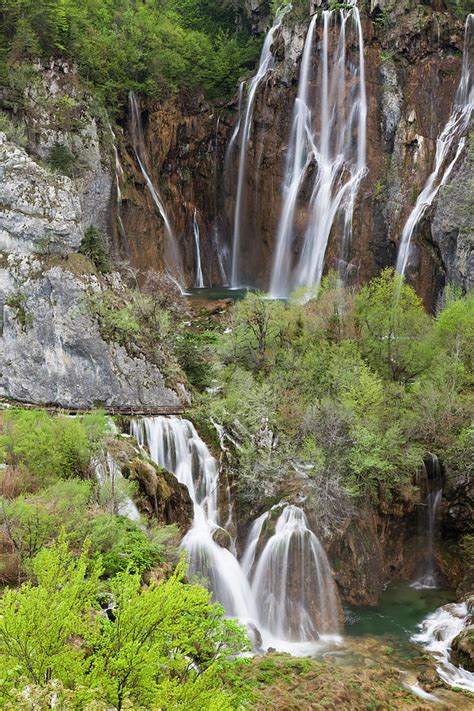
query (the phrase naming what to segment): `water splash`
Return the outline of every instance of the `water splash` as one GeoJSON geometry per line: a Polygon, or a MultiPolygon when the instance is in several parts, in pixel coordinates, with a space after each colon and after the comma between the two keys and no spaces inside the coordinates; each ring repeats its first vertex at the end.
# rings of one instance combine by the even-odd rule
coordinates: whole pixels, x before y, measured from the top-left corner
{"type": "Polygon", "coordinates": [[[280,638],[301,641],[317,640],[320,634],[334,632],[338,629],[338,616],[337,593],[328,559],[318,539],[309,528],[305,514],[298,506],[288,505],[283,510],[277,522],[275,533],[268,541],[258,561],[253,581],[252,588],[258,608],[259,618],[264,626],[280,638]]]}
{"type": "Polygon", "coordinates": [[[237,124],[229,143],[227,154],[229,156],[238,137],[240,134],[240,145],[236,200],[233,227],[231,283],[232,287],[239,287],[240,259],[241,227],[248,151],[252,125],[254,108],[257,95],[259,89],[274,65],[274,58],[271,50],[275,35],[281,24],[284,14],[288,11],[288,7],[283,11],[278,13],[274,24],[269,31],[265,39],[261,54],[257,72],[249,83],[244,112],[243,107],[244,82],[240,85],[239,100],[239,105],[241,113],[237,124]]]}
{"type": "Polygon", "coordinates": [[[425,498],[423,507],[420,511],[419,524],[422,552],[417,580],[411,586],[421,589],[438,587],[437,573],[434,552],[434,547],[442,495],[442,475],[439,461],[437,455],[430,455],[430,461],[429,465],[424,464],[419,484],[425,491],[425,498]]]}
{"type": "Polygon", "coordinates": [[[412,240],[414,234],[427,209],[431,206],[440,189],[445,185],[466,144],[466,139],[463,135],[469,126],[471,115],[474,108],[474,90],[472,77],[474,54],[474,14],[469,14],[466,20],[461,77],[451,114],[437,141],[434,166],[403,228],[396,264],[396,269],[399,274],[405,275],[409,260],[412,240]],[[457,142],[457,146],[454,156],[449,163],[446,163],[451,150],[457,142]]]}
{"type": "Polygon", "coordinates": [[[197,211],[195,208],[193,215],[193,230],[195,245],[195,260],[196,266],[195,270],[196,274],[195,279],[195,287],[199,288],[203,288],[204,284],[201,260],[200,233],[199,223],[197,217],[197,211]]]}
{"type": "Polygon", "coordinates": [[[277,235],[270,290],[273,297],[286,297],[294,288],[318,285],[321,279],[329,237],[338,217],[342,216],[341,261],[346,261],[352,234],[352,220],[355,203],[361,181],[366,171],[366,124],[367,110],[363,35],[358,8],[323,11],[323,33],[320,58],[319,97],[312,96],[312,63],[314,39],[317,16],[313,17],[306,37],[292,122],[283,189],[283,202],[277,235]],[[309,183],[310,195],[304,232],[298,239],[296,232],[296,211],[304,186],[309,183]],[[357,46],[358,60],[354,65],[347,49],[348,44],[357,46]],[[338,41],[330,54],[330,35],[338,31],[338,41]],[[349,30],[351,22],[355,33],[355,40],[351,39],[349,30]],[[295,257],[295,246],[300,255],[295,257]]]}
{"type": "Polygon", "coordinates": [[[442,680],[451,686],[468,691],[474,692],[474,674],[457,666],[451,662],[450,655],[452,644],[456,636],[466,628],[470,623],[471,616],[466,603],[445,605],[428,616],[419,626],[420,632],[411,637],[412,641],[424,646],[426,650],[434,656],[438,663],[437,671],[442,680]]]}
{"type": "Polygon", "coordinates": [[[165,229],[166,237],[165,252],[164,256],[167,269],[171,271],[182,283],[183,279],[183,269],[176,238],[173,231],[170,220],[167,214],[164,203],[158,191],[155,187],[146,168],[147,163],[145,145],[140,112],[137,99],[134,91],[129,91],[129,100],[130,129],[132,144],[138,164],[154,203],[163,221],[165,229]]]}

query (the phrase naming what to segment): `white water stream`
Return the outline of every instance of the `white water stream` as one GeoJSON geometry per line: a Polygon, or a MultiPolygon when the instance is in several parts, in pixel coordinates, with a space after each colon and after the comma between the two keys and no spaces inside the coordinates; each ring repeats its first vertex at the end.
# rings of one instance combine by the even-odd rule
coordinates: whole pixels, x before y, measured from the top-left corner
{"type": "Polygon", "coordinates": [[[204,581],[229,614],[261,631],[263,648],[273,647],[297,654],[307,654],[314,650],[317,638],[337,634],[339,605],[334,579],[326,555],[314,533],[309,528],[305,515],[299,507],[283,504],[260,516],[252,525],[241,563],[234,554],[233,542],[220,517],[218,504],[219,482],[219,469],[216,461],[190,421],[174,417],[151,417],[133,420],[131,431],[141,445],[148,447],[153,460],[174,473],[179,481],[187,486],[194,506],[194,522],[181,543],[188,555],[190,573],[204,581]],[[275,519],[274,535],[264,535],[264,526],[275,519]],[[227,541],[228,549],[215,541],[227,541]]]}
{"type": "Polygon", "coordinates": [[[469,625],[471,616],[468,611],[467,604],[463,602],[445,605],[428,616],[420,625],[420,632],[412,636],[412,641],[422,645],[438,662],[437,671],[440,677],[451,686],[469,691],[474,692],[474,674],[453,664],[450,659],[450,655],[452,643],[456,636],[469,625]]]}
{"type": "Polygon", "coordinates": [[[358,7],[322,12],[323,35],[318,65],[319,69],[318,84],[320,91],[317,97],[312,86],[316,78],[313,71],[314,37],[318,15],[314,16],[308,29],[301,65],[297,97],[295,103],[285,168],[282,205],[271,278],[270,293],[275,297],[286,297],[294,288],[318,285],[321,279],[329,237],[339,218],[343,219],[340,243],[340,262],[345,263],[352,232],[352,216],[359,187],[366,170],[366,124],[367,108],[363,35],[358,7]],[[296,228],[298,204],[304,189],[310,193],[309,201],[305,208],[305,228],[299,236],[296,228]],[[357,45],[358,63],[352,61],[348,46],[357,45]],[[338,31],[338,40],[331,50],[331,39],[338,31]]]}
{"type": "Polygon", "coordinates": [[[164,257],[167,269],[177,278],[182,282],[183,280],[183,273],[182,262],[175,235],[162,198],[157,189],[154,185],[147,171],[146,166],[147,163],[146,156],[145,144],[138,101],[134,92],[130,90],[129,95],[129,104],[130,124],[132,143],[137,161],[146,184],[165,226],[166,240],[164,253],[164,257]]]}
{"type": "Polygon", "coordinates": [[[195,208],[193,215],[193,232],[195,244],[195,287],[200,288],[204,288],[204,283],[201,260],[200,232],[199,222],[197,216],[197,211],[195,208]]]}
{"type": "Polygon", "coordinates": [[[249,82],[246,99],[244,105],[244,90],[245,82],[240,85],[239,104],[240,116],[236,127],[230,140],[227,155],[229,155],[239,135],[240,135],[240,145],[236,200],[233,227],[231,283],[232,287],[239,287],[241,228],[247,161],[252,125],[254,107],[259,88],[264,81],[274,65],[274,58],[271,52],[275,34],[279,28],[285,12],[277,13],[276,21],[267,35],[263,46],[257,71],[249,82]]]}
{"type": "Polygon", "coordinates": [[[474,106],[473,64],[474,56],[474,14],[470,14],[466,19],[464,45],[461,77],[451,114],[437,141],[434,166],[403,228],[396,264],[396,269],[399,274],[404,275],[409,262],[412,239],[417,227],[426,211],[432,204],[439,191],[447,181],[466,144],[465,134],[468,128],[474,106]],[[447,161],[455,145],[456,149],[451,160],[447,161]]]}

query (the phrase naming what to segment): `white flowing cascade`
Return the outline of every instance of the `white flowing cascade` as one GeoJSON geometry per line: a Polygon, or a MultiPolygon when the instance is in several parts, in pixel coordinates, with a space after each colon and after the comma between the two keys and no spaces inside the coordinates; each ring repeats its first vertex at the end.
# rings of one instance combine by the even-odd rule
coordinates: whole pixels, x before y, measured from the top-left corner
{"type": "Polygon", "coordinates": [[[233,553],[234,548],[229,535],[221,523],[218,508],[219,469],[216,461],[200,438],[191,422],[179,418],[162,416],[137,419],[132,422],[131,433],[141,445],[148,447],[152,460],[170,471],[187,487],[194,505],[194,521],[182,544],[187,553],[190,572],[202,578],[229,614],[260,630],[264,647],[271,646],[296,653],[306,653],[310,647],[306,643],[314,644],[320,633],[336,633],[338,628],[338,606],[336,589],[329,563],[317,538],[308,527],[304,513],[297,506],[276,507],[282,509],[276,524],[276,531],[260,552],[259,545],[264,525],[273,518],[271,511],[259,516],[251,528],[241,564],[233,553]],[[229,539],[230,550],[219,545],[213,538],[229,539]],[[270,615],[266,610],[267,604],[273,607],[270,615]]]}
{"type": "Polygon", "coordinates": [[[419,482],[426,487],[426,494],[419,522],[423,548],[420,563],[418,576],[412,587],[419,589],[439,587],[436,572],[436,565],[434,553],[434,545],[439,512],[442,499],[442,477],[439,461],[437,455],[431,455],[431,461],[429,471],[426,465],[423,466],[423,480],[419,482]]]}
{"type": "Polygon", "coordinates": [[[183,272],[181,260],[175,235],[163,201],[158,191],[155,187],[146,169],[146,152],[140,113],[137,99],[134,91],[129,91],[129,107],[130,121],[132,144],[138,164],[154,203],[164,223],[167,240],[166,241],[164,258],[167,267],[175,276],[182,280],[183,272]]]}
{"type": "Polygon", "coordinates": [[[318,15],[314,16],[310,24],[304,46],[285,169],[282,207],[277,235],[270,288],[273,297],[286,297],[294,288],[318,285],[321,280],[329,237],[338,217],[342,217],[341,253],[340,262],[345,264],[352,234],[352,222],[355,203],[361,181],[366,172],[366,127],[367,107],[363,35],[358,7],[322,12],[323,32],[319,69],[320,96],[313,96],[312,83],[314,79],[312,69],[314,36],[318,15]],[[312,181],[305,228],[299,248],[299,257],[293,257],[296,238],[297,207],[303,188],[308,180],[312,181]],[[354,65],[346,49],[351,23],[356,36],[354,44],[358,47],[358,63],[354,65]],[[330,38],[332,26],[339,27],[339,36],[334,51],[330,54],[330,38]]]}
{"type": "Polygon", "coordinates": [[[244,82],[240,85],[239,100],[239,119],[228,146],[227,153],[228,157],[240,133],[240,146],[236,198],[233,229],[231,280],[231,287],[239,287],[239,268],[241,233],[241,224],[248,151],[252,125],[254,107],[258,91],[261,85],[274,65],[274,58],[271,51],[274,37],[282,22],[284,12],[280,12],[277,16],[274,24],[269,31],[266,37],[261,54],[257,73],[250,79],[245,105],[245,113],[243,110],[244,82]]]}
{"type": "Polygon", "coordinates": [[[437,671],[442,680],[451,686],[469,691],[474,693],[474,674],[455,665],[450,660],[450,654],[452,643],[456,636],[469,625],[470,615],[466,603],[454,603],[443,606],[430,615],[419,625],[420,632],[411,637],[412,641],[424,646],[426,650],[434,656],[438,663],[437,671]]]}
{"type": "Polygon", "coordinates": [[[446,183],[466,144],[465,133],[469,126],[472,112],[474,108],[473,64],[474,56],[474,14],[469,14],[466,20],[461,78],[457,91],[453,108],[449,119],[437,140],[434,167],[417,199],[416,203],[405,224],[402,233],[396,264],[396,270],[401,276],[405,275],[410,255],[411,242],[416,229],[426,211],[432,204],[439,191],[446,183]],[[452,149],[457,143],[457,147],[453,158],[446,164],[447,159],[452,149]]]}
{"type": "Polygon", "coordinates": [[[197,217],[197,211],[195,208],[193,215],[193,232],[194,236],[196,257],[195,258],[196,267],[195,270],[196,274],[195,279],[195,287],[199,288],[203,288],[204,284],[201,260],[200,233],[199,223],[197,217]]]}

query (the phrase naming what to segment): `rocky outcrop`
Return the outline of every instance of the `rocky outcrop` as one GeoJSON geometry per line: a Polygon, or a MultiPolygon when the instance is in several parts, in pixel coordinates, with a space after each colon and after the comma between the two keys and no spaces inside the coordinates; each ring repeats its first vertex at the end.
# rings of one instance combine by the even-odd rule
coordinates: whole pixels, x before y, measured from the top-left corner
{"type": "Polygon", "coordinates": [[[137,481],[142,498],[139,503],[140,509],[150,517],[156,517],[161,524],[177,524],[184,535],[191,525],[193,518],[193,504],[186,486],[178,481],[176,477],[165,469],[140,457],[136,457],[124,468],[124,475],[131,480],[137,481]]]}
{"type": "Polygon", "coordinates": [[[73,251],[77,249],[83,236],[79,198],[72,182],[67,178],[50,173],[33,162],[24,151],[9,143],[0,134],[0,235],[2,251],[0,255],[0,395],[22,401],[38,403],[52,403],[71,408],[90,408],[95,406],[137,408],[180,408],[180,401],[175,392],[167,387],[159,368],[139,355],[132,357],[122,344],[104,341],[97,319],[88,305],[91,295],[99,296],[105,288],[123,291],[124,287],[118,273],[100,277],[91,263],[73,251]]]}
{"type": "Polygon", "coordinates": [[[29,157],[26,152],[7,141],[5,134],[0,133],[0,251],[6,252],[29,253],[33,252],[44,253],[73,251],[79,248],[83,235],[80,201],[69,177],[53,174],[40,166],[29,157]]]}

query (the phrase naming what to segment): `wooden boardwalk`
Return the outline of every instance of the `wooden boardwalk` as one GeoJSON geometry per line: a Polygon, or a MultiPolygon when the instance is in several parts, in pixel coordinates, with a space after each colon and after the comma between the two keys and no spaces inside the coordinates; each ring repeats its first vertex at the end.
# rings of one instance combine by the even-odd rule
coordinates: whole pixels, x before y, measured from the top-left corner
{"type": "Polygon", "coordinates": [[[139,416],[180,415],[185,414],[185,408],[181,406],[133,407],[101,407],[86,409],[67,407],[62,406],[55,403],[34,403],[12,400],[4,397],[0,397],[0,410],[2,406],[23,409],[43,410],[52,413],[64,413],[70,415],[77,415],[86,414],[98,410],[102,411],[111,416],[139,416]]]}

